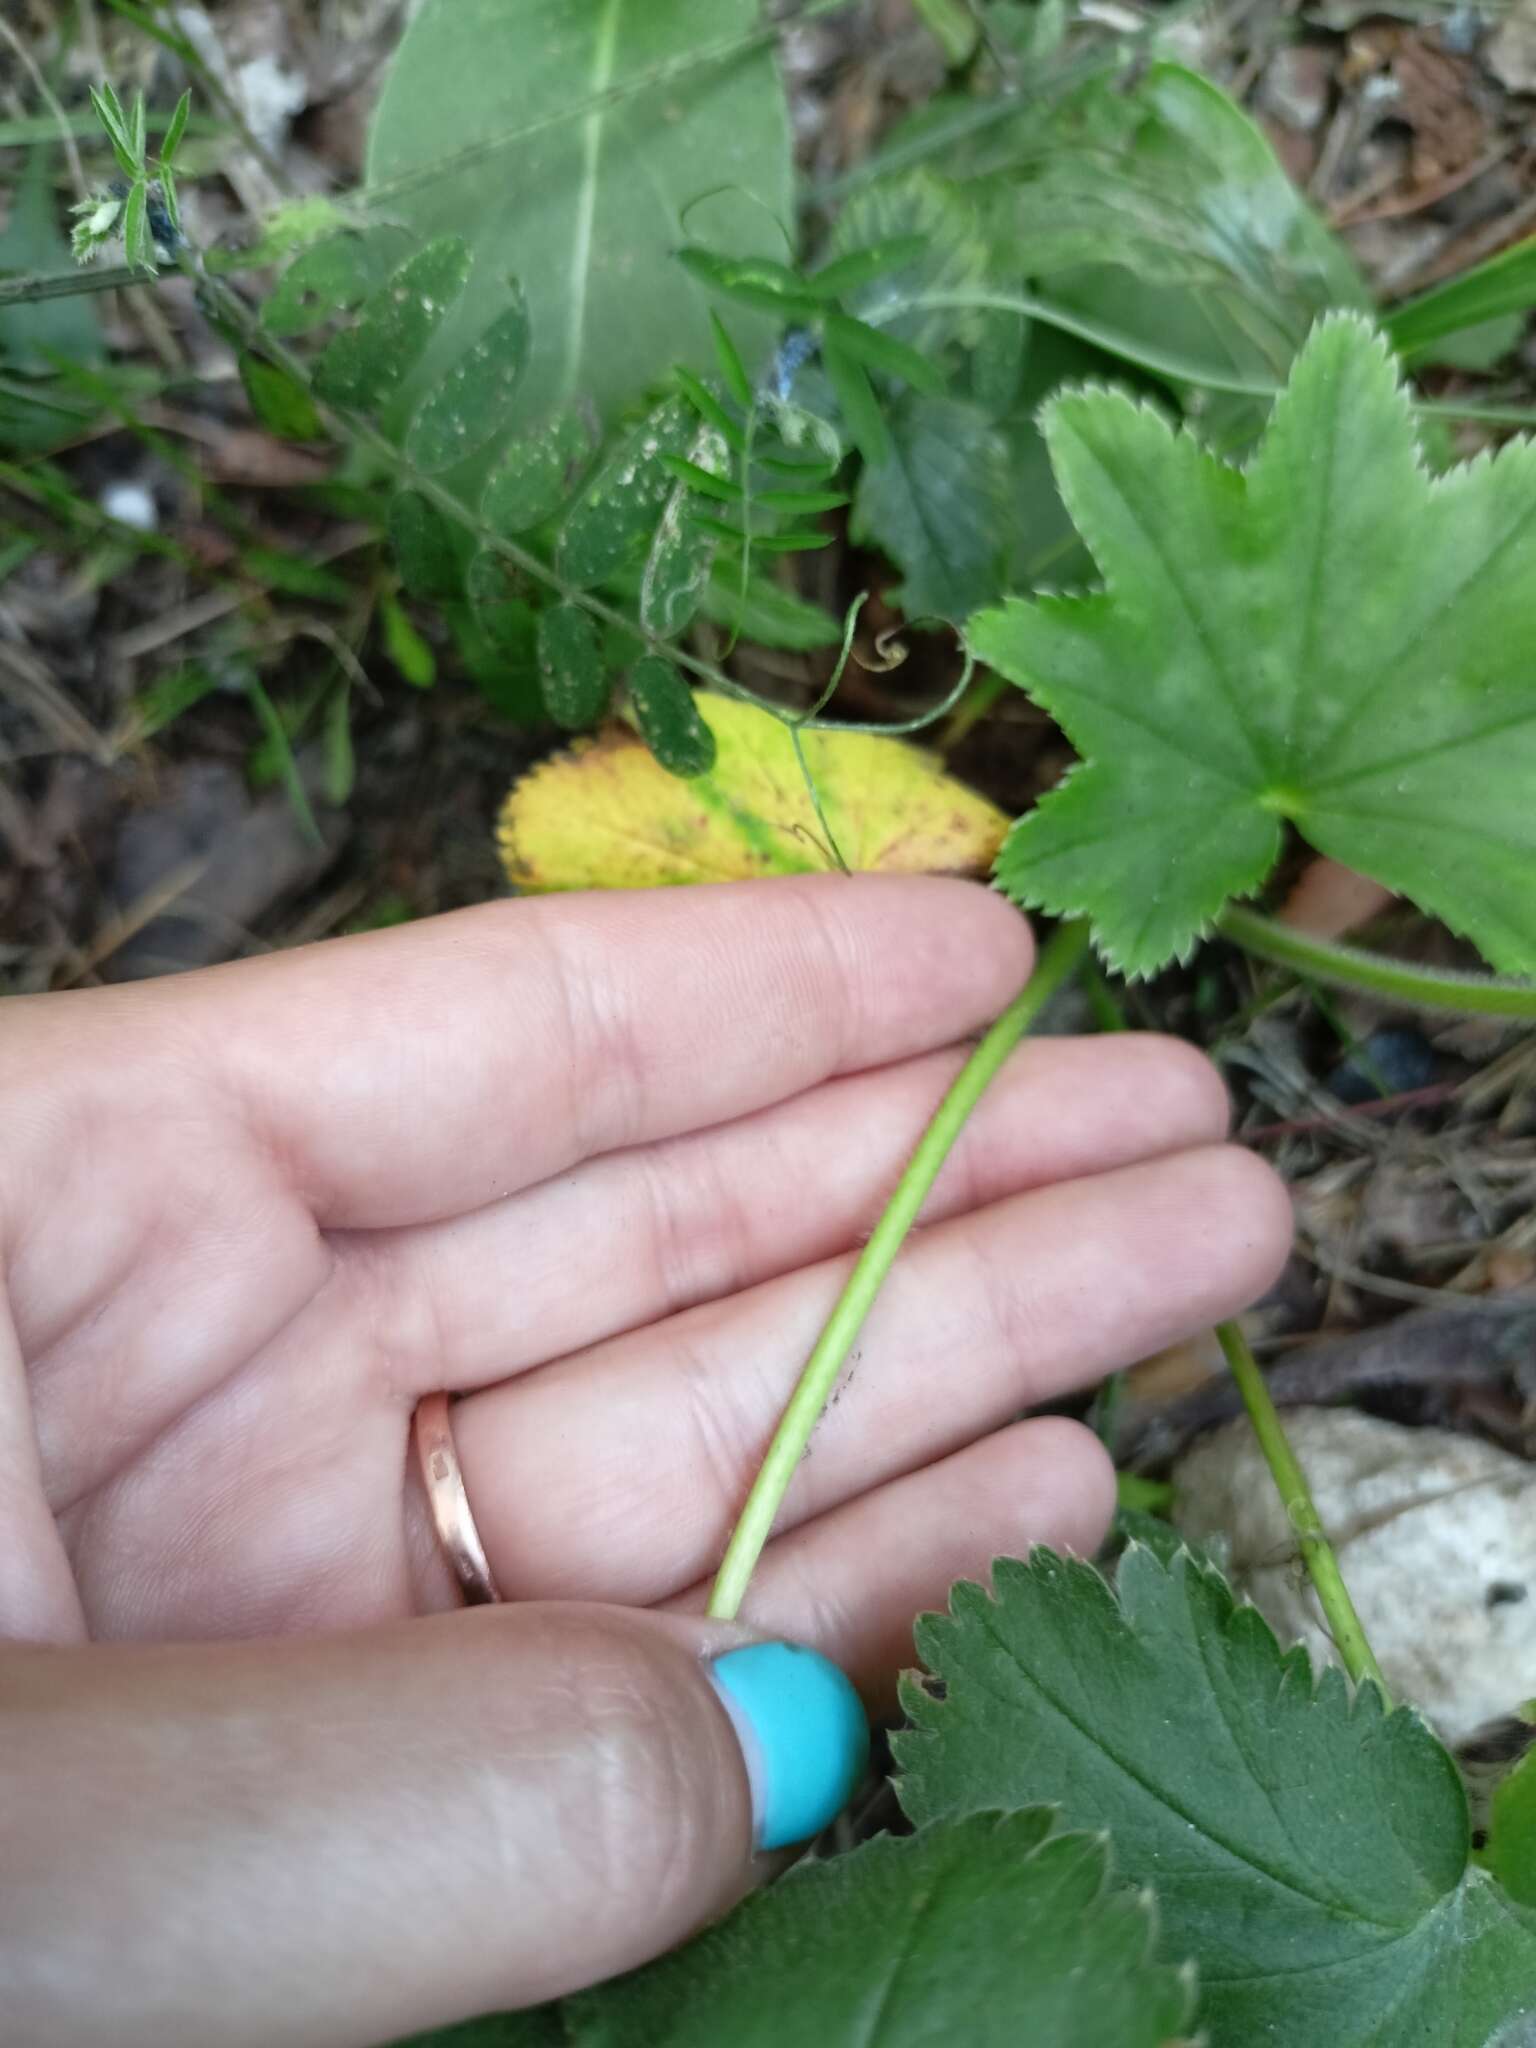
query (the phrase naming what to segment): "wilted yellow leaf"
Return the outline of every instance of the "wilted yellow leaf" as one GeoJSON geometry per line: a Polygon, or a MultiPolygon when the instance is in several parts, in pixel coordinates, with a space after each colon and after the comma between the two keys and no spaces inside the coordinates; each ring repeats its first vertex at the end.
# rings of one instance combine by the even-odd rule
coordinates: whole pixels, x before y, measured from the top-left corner
{"type": "MultiPolygon", "coordinates": [[[[717,738],[718,757],[710,774],[685,780],[662,770],[637,735],[617,726],[541,766],[512,787],[500,814],[497,843],[512,882],[525,891],[636,887],[716,881],[823,870],[833,866],[785,725],[770,715],[712,692],[699,692],[698,707],[717,738]]],[[[806,760],[836,843],[851,869],[894,873],[983,873],[990,867],[1009,821],[994,805],[946,775],[934,757],[909,744],[866,734],[813,731],[802,735],[806,760]]]]}

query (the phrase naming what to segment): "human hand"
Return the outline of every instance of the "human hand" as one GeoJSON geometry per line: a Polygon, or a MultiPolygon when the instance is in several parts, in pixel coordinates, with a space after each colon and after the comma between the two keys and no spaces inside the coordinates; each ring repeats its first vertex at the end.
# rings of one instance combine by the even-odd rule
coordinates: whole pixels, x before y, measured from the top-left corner
{"type": "MultiPolygon", "coordinates": [[[[52,1646],[0,1650],[0,1802],[32,1880],[0,1897],[0,1961],[18,2041],[362,2043],[586,1983],[670,1946],[749,1884],[752,1800],[704,1660],[745,1633],[700,1619],[710,1574],[781,1408],[858,1246],[963,1053],[1028,972],[1026,927],[997,897],[960,883],[844,878],[506,904],[163,983],[11,1003],[0,1016],[0,1266],[16,1340],[0,1318],[0,1635],[52,1646]],[[469,1392],[452,1413],[466,1488],[506,1605],[461,1615],[408,1448],[414,1405],[440,1386],[469,1392]]],[[[1090,1434],[1066,1420],[1007,1418],[1238,1308],[1273,1278],[1290,1235],[1284,1191],[1255,1158],[1220,1143],[1227,1109],[1213,1070],[1176,1042],[1132,1035],[1029,1043],[984,1097],[862,1335],[852,1370],[794,1483],[742,1615],[752,1634],[814,1644],[883,1704],[918,1608],[1034,1540],[1091,1552],[1112,1509],[1112,1472],[1090,1434]]]]}

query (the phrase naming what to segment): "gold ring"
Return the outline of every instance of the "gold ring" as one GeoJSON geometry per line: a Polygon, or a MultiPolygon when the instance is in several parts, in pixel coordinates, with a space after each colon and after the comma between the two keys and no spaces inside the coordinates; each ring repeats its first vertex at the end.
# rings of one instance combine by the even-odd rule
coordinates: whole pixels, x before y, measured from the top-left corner
{"type": "Polygon", "coordinates": [[[414,1431],[421,1472],[437,1533],[468,1605],[493,1604],[501,1600],[468,1500],[449,1419],[449,1396],[443,1391],[424,1396],[415,1409],[414,1431]]]}

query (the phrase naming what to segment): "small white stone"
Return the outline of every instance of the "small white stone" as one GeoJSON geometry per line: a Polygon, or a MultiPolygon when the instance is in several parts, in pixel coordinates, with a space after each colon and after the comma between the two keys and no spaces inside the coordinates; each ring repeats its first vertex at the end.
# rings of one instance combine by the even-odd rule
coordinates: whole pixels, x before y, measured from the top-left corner
{"type": "MultiPolygon", "coordinates": [[[[1394,1698],[1414,1703],[1452,1745],[1536,1693],[1536,1467],[1484,1440],[1440,1429],[1402,1427],[1349,1409],[1286,1409],[1283,1426],[1305,1474],[1371,1647],[1394,1698]]],[[[1203,1437],[1174,1469],[1175,1521],[1195,1541],[1223,1532],[1231,1544],[1228,1576],[1274,1627],[1282,1645],[1304,1640],[1315,1659],[1338,1661],[1298,1555],[1296,1540],[1248,1423],[1240,1421],[1203,1437]]]]}
{"type": "Polygon", "coordinates": [[[154,532],[159,524],[157,507],[153,495],[144,484],[130,480],[119,480],[107,485],[101,492],[98,502],[103,514],[140,532],[154,532]]]}

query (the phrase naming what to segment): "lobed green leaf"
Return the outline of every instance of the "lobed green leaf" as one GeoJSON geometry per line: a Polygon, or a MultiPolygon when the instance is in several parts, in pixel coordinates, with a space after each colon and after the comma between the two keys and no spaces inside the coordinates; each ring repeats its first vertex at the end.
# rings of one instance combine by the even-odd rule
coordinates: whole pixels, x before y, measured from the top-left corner
{"type": "Polygon", "coordinates": [[[1092,917],[1103,951],[1128,974],[1148,973],[1189,949],[1229,898],[1256,890],[1276,860],[1286,818],[1320,851],[1407,895],[1473,940],[1499,969],[1536,972],[1536,687],[1536,449],[1521,441],[1436,481],[1418,459],[1411,407],[1386,347],[1359,318],[1336,315],[1314,329],[1250,468],[1239,473],[1123,395],[1092,391],[1059,398],[1047,410],[1045,432],[1061,492],[1106,581],[1090,598],[1017,600],[973,618],[968,637],[975,654],[1030,691],[1062,724],[1086,762],[1015,827],[998,861],[998,881],[1016,901],[1092,917]]]}

